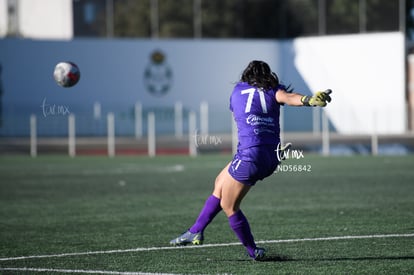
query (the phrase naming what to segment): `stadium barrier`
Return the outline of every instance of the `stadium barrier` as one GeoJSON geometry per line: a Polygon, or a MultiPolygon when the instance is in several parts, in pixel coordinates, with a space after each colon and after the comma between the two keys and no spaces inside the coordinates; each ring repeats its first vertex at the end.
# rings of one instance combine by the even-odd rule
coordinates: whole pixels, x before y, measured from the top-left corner
{"type": "MultiPolygon", "coordinates": [[[[156,128],[156,117],[154,112],[149,112],[147,118],[147,155],[151,157],[156,156],[157,147],[156,144],[157,137],[156,128]]],[[[115,116],[113,112],[108,113],[106,118],[107,126],[106,139],[107,137],[107,155],[113,158],[116,154],[115,116]]],[[[197,132],[197,114],[192,110],[189,114],[188,124],[188,151],[190,156],[197,156],[197,136],[193,134],[197,132]]],[[[71,158],[76,156],[76,120],[74,114],[70,114],[67,121],[68,125],[68,134],[67,138],[68,150],[68,154],[71,158]]],[[[30,116],[30,155],[36,158],[38,150],[37,123],[37,118],[34,114],[30,116]]],[[[175,105],[176,114],[175,121],[175,138],[179,139],[183,138],[182,105],[180,102],[175,105]]],[[[135,106],[136,115],[135,128],[135,138],[138,139],[142,138],[142,115],[136,113],[141,113],[142,106],[138,103],[135,106]]],[[[208,107],[206,103],[202,104],[201,111],[202,116],[208,116],[208,107]]],[[[202,132],[204,135],[208,135],[208,126],[204,125],[202,132]]],[[[208,118],[199,118],[204,124],[208,123],[208,118]]],[[[99,111],[95,112],[95,117],[99,117],[99,111]]],[[[95,110],[99,109],[99,105],[95,105],[95,110]]]]}
{"type": "MultiPolygon", "coordinates": [[[[30,115],[30,121],[29,142],[25,146],[25,138],[0,139],[0,152],[6,152],[8,147],[19,152],[29,149],[30,156],[35,157],[41,152],[57,152],[62,153],[62,148],[66,146],[66,152],[70,157],[74,157],[78,154],[103,154],[113,158],[116,154],[145,154],[152,157],[158,154],[172,153],[187,154],[191,156],[197,156],[200,152],[217,151],[236,152],[237,146],[237,129],[233,120],[229,114],[229,132],[221,132],[217,135],[209,135],[209,114],[208,105],[205,101],[200,103],[198,112],[191,110],[185,113],[182,102],[175,102],[173,110],[174,115],[171,121],[163,121],[163,115],[156,112],[147,112],[144,116],[143,107],[140,102],[134,103],[134,121],[122,121],[123,117],[112,112],[108,112],[105,119],[101,119],[102,113],[100,104],[96,102],[93,108],[93,116],[89,119],[72,113],[64,117],[55,118],[46,121],[42,116],[30,115]],[[123,130],[119,124],[133,125],[130,130],[132,137],[125,136],[119,129],[123,130]],[[79,134],[80,130],[88,128],[96,128],[97,135],[86,135],[79,134]],[[45,127],[50,132],[57,128],[56,132],[65,134],[56,136],[43,135],[45,127]],[[173,125],[167,135],[163,131],[165,125],[173,125]],[[98,127],[93,127],[93,123],[99,123],[98,127]],[[199,122],[200,128],[196,127],[199,122]]],[[[312,131],[308,132],[293,133],[285,131],[285,114],[283,106],[280,115],[281,143],[294,142],[294,146],[302,149],[319,150],[319,153],[326,156],[340,152],[344,154],[349,154],[351,148],[358,153],[375,155],[382,154],[384,144],[397,144],[395,152],[399,154],[406,151],[411,152],[414,144],[413,133],[409,133],[397,135],[379,135],[375,130],[369,135],[343,135],[331,130],[327,114],[324,109],[312,108],[313,122],[312,131]]],[[[221,122],[226,121],[222,114],[219,114],[221,122]]],[[[377,124],[374,117],[373,125],[377,124]]]]}

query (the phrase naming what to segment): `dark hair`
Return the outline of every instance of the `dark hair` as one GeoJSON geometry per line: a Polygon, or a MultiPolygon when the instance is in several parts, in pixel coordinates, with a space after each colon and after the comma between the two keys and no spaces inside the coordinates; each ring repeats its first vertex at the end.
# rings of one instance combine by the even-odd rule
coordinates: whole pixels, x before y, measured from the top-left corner
{"type": "Polygon", "coordinates": [[[276,89],[279,84],[279,80],[276,74],[272,72],[269,66],[266,62],[254,60],[251,61],[243,72],[241,77],[241,81],[245,82],[253,86],[267,90],[276,89]]]}

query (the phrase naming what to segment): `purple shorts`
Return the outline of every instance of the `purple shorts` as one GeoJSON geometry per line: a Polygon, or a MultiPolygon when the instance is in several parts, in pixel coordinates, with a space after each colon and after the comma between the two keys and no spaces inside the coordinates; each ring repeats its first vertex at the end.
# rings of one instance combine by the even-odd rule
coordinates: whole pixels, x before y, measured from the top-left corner
{"type": "Polygon", "coordinates": [[[273,174],[279,163],[276,153],[276,147],[272,146],[259,146],[257,147],[251,147],[246,149],[240,150],[236,153],[228,169],[228,171],[233,178],[242,183],[248,185],[254,185],[258,180],[262,180],[267,177],[273,174]]]}

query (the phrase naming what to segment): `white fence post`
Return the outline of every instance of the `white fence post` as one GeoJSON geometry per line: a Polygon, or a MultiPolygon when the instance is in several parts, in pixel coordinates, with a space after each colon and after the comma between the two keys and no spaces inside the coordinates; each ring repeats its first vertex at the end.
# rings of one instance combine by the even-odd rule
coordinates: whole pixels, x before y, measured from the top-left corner
{"type": "Polygon", "coordinates": [[[30,117],[30,154],[32,157],[36,157],[37,155],[37,126],[36,115],[32,114],[30,117]]]}
{"type": "Polygon", "coordinates": [[[374,156],[378,155],[378,135],[375,133],[373,133],[371,137],[371,152],[373,156],[374,156]]]}
{"type": "Polygon", "coordinates": [[[330,145],[329,126],[329,122],[327,114],[325,110],[322,113],[322,153],[324,156],[328,156],[330,153],[330,145]]]}
{"type": "Polygon", "coordinates": [[[197,145],[196,141],[197,137],[196,132],[196,115],[194,111],[191,111],[189,114],[189,155],[192,156],[197,156],[197,145]]]}
{"type": "Polygon", "coordinates": [[[208,102],[204,101],[200,103],[200,131],[201,135],[205,136],[208,135],[209,129],[209,117],[208,119],[209,113],[209,109],[208,102]]]}
{"type": "Polygon", "coordinates": [[[142,131],[142,104],[139,102],[137,102],[136,101],[134,111],[135,109],[135,138],[137,139],[141,138],[143,134],[142,131]]]}
{"type": "Polygon", "coordinates": [[[373,115],[373,132],[371,136],[371,152],[374,156],[378,155],[378,142],[377,125],[377,120],[376,113],[374,110],[373,115]]]}
{"type": "Polygon", "coordinates": [[[321,112],[320,108],[312,108],[313,128],[313,134],[316,135],[320,133],[320,112],[321,112]]]}
{"type": "Polygon", "coordinates": [[[76,134],[75,120],[75,116],[74,114],[70,114],[68,117],[68,152],[70,157],[74,157],[76,154],[76,142],[75,138],[76,134]]]}
{"type": "Polygon", "coordinates": [[[232,153],[235,154],[236,154],[237,150],[238,140],[238,132],[236,122],[235,122],[233,117],[233,113],[231,114],[232,132],[232,153]]]}
{"type": "Polygon", "coordinates": [[[183,106],[181,102],[176,102],[174,106],[174,113],[175,137],[178,138],[182,138],[183,136],[183,106]]]}
{"type": "Polygon", "coordinates": [[[101,104],[99,102],[95,102],[93,106],[93,116],[95,120],[101,119],[101,104]]]}
{"type": "Polygon", "coordinates": [[[151,113],[148,113],[148,137],[148,154],[150,157],[154,157],[156,154],[156,142],[155,119],[155,115],[153,112],[149,112],[151,113]]]}
{"type": "Polygon", "coordinates": [[[114,115],[111,111],[107,116],[107,134],[108,152],[108,156],[110,157],[114,157],[115,155],[115,122],[114,115]]]}

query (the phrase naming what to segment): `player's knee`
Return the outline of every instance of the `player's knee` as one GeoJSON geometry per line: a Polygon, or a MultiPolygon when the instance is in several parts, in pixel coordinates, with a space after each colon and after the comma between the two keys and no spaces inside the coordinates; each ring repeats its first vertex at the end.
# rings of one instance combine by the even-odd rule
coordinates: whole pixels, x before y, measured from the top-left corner
{"type": "Polygon", "coordinates": [[[226,215],[228,217],[232,216],[235,213],[239,210],[239,207],[231,203],[229,203],[225,200],[222,199],[220,203],[221,207],[223,211],[226,215]]]}
{"type": "Polygon", "coordinates": [[[214,188],[217,192],[218,191],[222,189],[223,180],[221,176],[219,175],[218,175],[215,180],[214,188]]]}

